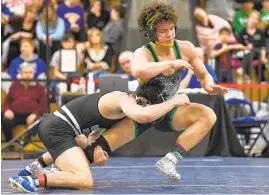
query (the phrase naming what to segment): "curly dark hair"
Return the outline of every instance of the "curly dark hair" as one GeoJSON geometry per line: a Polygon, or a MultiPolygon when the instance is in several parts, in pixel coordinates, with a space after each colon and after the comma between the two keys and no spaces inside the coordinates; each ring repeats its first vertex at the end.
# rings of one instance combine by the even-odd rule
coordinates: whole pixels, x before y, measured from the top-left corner
{"type": "Polygon", "coordinates": [[[166,3],[162,2],[155,2],[145,6],[144,7],[139,15],[137,19],[138,27],[141,32],[145,31],[146,25],[147,27],[147,22],[157,13],[159,13],[159,15],[157,19],[155,20],[153,25],[156,27],[156,25],[158,22],[165,21],[170,21],[176,25],[179,19],[179,18],[174,8],[170,5],[166,3]]]}

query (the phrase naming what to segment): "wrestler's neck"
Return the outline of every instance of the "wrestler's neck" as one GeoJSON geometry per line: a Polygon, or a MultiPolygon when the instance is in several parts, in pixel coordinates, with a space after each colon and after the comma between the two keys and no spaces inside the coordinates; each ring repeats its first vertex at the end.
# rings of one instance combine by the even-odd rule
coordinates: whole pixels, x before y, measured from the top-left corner
{"type": "Polygon", "coordinates": [[[159,44],[155,43],[152,42],[152,44],[154,48],[157,52],[158,54],[162,56],[169,55],[170,54],[172,50],[171,51],[172,47],[163,46],[159,44]]]}

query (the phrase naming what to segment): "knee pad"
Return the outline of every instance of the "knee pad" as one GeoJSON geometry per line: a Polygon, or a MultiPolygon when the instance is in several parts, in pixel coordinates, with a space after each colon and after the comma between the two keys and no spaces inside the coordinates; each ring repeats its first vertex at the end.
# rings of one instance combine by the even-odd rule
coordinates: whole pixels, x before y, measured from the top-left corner
{"type": "Polygon", "coordinates": [[[91,145],[92,146],[87,146],[84,150],[84,152],[86,156],[90,163],[93,163],[94,161],[94,150],[97,145],[101,146],[103,150],[107,152],[110,157],[112,151],[111,150],[109,145],[106,139],[101,135],[96,141],[96,142],[91,145]]]}

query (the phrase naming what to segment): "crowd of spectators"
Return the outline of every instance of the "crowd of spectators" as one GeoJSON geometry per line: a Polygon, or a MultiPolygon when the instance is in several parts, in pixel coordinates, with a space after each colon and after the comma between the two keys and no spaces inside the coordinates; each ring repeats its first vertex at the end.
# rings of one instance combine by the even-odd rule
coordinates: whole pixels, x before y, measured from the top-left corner
{"type": "MultiPolygon", "coordinates": [[[[11,129],[17,124],[31,125],[45,110],[45,94],[50,92],[50,102],[56,101],[57,97],[68,90],[75,91],[79,90],[79,83],[72,82],[72,78],[86,78],[89,72],[94,73],[94,79],[98,79],[101,74],[116,73],[126,73],[129,77],[129,86],[134,91],[139,82],[131,74],[130,65],[133,55],[133,51],[122,51],[120,47],[122,38],[126,29],[124,18],[125,9],[118,0],[49,0],[48,11],[43,0],[2,0],[1,15],[2,78],[19,79],[50,79],[50,91],[46,91],[44,85],[31,81],[24,81],[13,83],[9,88],[2,82],[2,89],[7,95],[2,111],[2,122],[7,141],[12,138],[11,129]],[[71,73],[62,72],[62,50],[75,50],[76,60],[76,70],[71,73]],[[71,78],[71,88],[68,87],[68,82],[71,78]],[[45,30],[48,29],[48,38],[45,30]]],[[[252,82],[253,69],[256,75],[256,81],[262,83],[268,83],[268,74],[269,64],[268,60],[269,42],[269,0],[262,0],[260,5],[256,11],[254,0],[246,0],[237,7],[233,7],[233,0],[205,0],[206,6],[196,7],[193,12],[195,27],[199,44],[197,50],[207,69],[213,77],[215,82],[252,82]]],[[[200,88],[201,86],[192,71],[184,71],[181,88],[200,88]]]]}
{"type": "Polygon", "coordinates": [[[240,83],[244,82],[248,83],[253,82],[268,83],[268,57],[269,43],[268,39],[269,19],[269,0],[262,0],[258,1],[252,0],[237,1],[241,4],[236,4],[236,1],[228,0],[220,1],[224,3],[218,3],[216,1],[204,0],[204,6],[195,8],[193,13],[195,20],[195,27],[198,41],[205,54],[207,60],[214,69],[221,83],[222,82],[235,82],[240,83]],[[254,69],[255,74],[252,73],[254,69]],[[254,74],[256,79],[253,76],[254,74]]]}

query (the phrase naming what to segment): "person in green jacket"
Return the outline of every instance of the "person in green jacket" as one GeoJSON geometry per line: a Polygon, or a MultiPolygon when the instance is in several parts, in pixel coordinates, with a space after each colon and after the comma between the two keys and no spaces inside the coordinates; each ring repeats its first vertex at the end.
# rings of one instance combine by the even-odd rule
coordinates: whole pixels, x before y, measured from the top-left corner
{"type": "Polygon", "coordinates": [[[269,0],[264,0],[262,1],[263,9],[261,11],[261,17],[262,21],[268,25],[269,23],[269,0]]]}
{"type": "Polygon", "coordinates": [[[254,1],[252,0],[245,0],[245,1],[240,9],[236,11],[235,15],[233,19],[233,27],[235,35],[237,36],[240,31],[245,27],[247,26],[249,16],[253,10],[254,5],[254,1]]]}

